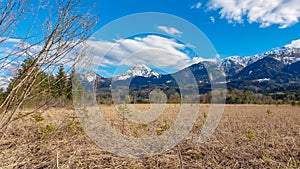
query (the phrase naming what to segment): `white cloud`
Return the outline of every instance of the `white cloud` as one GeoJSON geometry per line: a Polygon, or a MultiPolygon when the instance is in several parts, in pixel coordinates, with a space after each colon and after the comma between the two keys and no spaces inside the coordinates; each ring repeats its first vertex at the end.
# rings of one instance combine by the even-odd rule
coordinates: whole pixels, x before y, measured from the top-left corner
{"type": "Polygon", "coordinates": [[[0,37],[0,40],[3,44],[3,42],[10,43],[20,43],[23,41],[20,39],[5,37],[0,37]]]}
{"type": "Polygon", "coordinates": [[[201,8],[202,4],[203,3],[197,2],[196,4],[191,6],[191,10],[192,9],[196,8],[197,9],[201,8]]]}
{"type": "Polygon", "coordinates": [[[13,54],[16,52],[14,51],[18,46],[18,45],[22,43],[23,42],[19,39],[12,38],[6,37],[0,37],[0,88],[6,89],[8,86],[12,78],[17,72],[17,70],[20,64],[20,60],[19,62],[16,57],[15,58],[13,54]],[[11,55],[10,57],[6,57],[9,55],[11,55]]]}
{"type": "Polygon", "coordinates": [[[179,43],[174,39],[168,38],[163,37],[155,35],[149,35],[145,37],[138,37],[131,39],[123,39],[115,40],[115,42],[101,41],[88,41],[89,46],[93,48],[93,52],[95,57],[93,62],[103,67],[117,66],[124,65],[129,66],[133,66],[137,64],[143,64],[161,69],[176,69],[178,70],[194,63],[198,63],[202,58],[190,58],[187,53],[184,52],[185,50],[190,44],[187,45],[179,43]]]}
{"type": "Polygon", "coordinates": [[[14,52],[14,49],[19,47],[21,43],[22,44],[23,44],[21,39],[12,38],[6,37],[0,37],[0,59],[1,59],[7,55],[9,53],[14,52]]]}
{"type": "Polygon", "coordinates": [[[173,27],[162,26],[158,26],[157,28],[162,31],[170,35],[180,35],[183,33],[181,32],[177,29],[173,27]]]}
{"type": "Polygon", "coordinates": [[[215,23],[215,19],[214,16],[210,16],[210,19],[212,23],[215,23]]]}
{"type": "Polygon", "coordinates": [[[239,0],[210,0],[208,3],[208,8],[215,10],[220,9],[221,18],[226,18],[229,23],[243,23],[245,16],[249,23],[253,23],[255,22],[260,24],[260,27],[266,27],[270,26],[274,24],[279,25],[280,28],[285,28],[290,26],[298,22],[300,17],[300,9],[299,0],[239,0]]]}
{"type": "Polygon", "coordinates": [[[294,40],[289,44],[285,45],[285,47],[291,47],[296,48],[300,48],[300,39],[296,40],[294,40]]]}
{"type": "Polygon", "coordinates": [[[9,85],[10,81],[12,78],[13,77],[0,77],[0,89],[2,89],[6,90],[9,85]]]}
{"type": "Polygon", "coordinates": [[[3,61],[3,59],[1,63],[0,61],[0,88],[3,88],[5,91],[8,86],[10,82],[10,81],[17,73],[17,71],[20,65],[21,65],[21,61],[13,60],[7,60],[3,61]]]}

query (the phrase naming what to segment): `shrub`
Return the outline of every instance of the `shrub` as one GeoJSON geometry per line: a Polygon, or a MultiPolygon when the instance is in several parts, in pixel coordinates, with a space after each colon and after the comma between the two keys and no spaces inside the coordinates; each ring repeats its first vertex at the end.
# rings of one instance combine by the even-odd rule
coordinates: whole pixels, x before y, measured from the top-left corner
{"type": "Polygon", "coordinates": [[[196,159],[200,159],[204,158],[205,154],[201,152],[195,154],[196,159]]]}
{"type": "Polygon", "coordinates": [[[206,120],[207,116],[207,115],[205,111],[203,115],[206,120]]]}
{"type": "Polygon", "coordinates": [[[164,124],[159,127],[156,131],[157,135],[161,135],[164,131],[169,129],[171,125],[169,121],[165,119],[164,122],[164,124]]]}
{"type": "Polygon", "coordinates": [[[53,133],[54,129],[54,126],[51,124],[49,124],[44,127],[42,127],[40,132],[39,133],[39,137],[42,139],[49,135],[49,134],[53,133]]]}
{"type": "Polygon", "coordinates": [[[146,123],[140,123],[139,125],[139,129],[140,128],[146,129],[148,126],[148,124],[146,123]]]}
{"type": "Polygon", "coordinates": [[[250,140],[248,141],[255,139],[256,137],[256,136],[253,130],[248,130],[248,131],[246,135],[247,140],[250,140]]]}
{"type": "Polygon", "coordinates": [[[297,102],[296,101],[292,101],[291,104],[292,106],[296,106],[297,104],[297,102]]]}
{"type": "Polygon", "coordinates": [[[268,114],[266,115],[270,115],[268,116],[272,115],[272,111],[269,109],[267,109],[266,113],[268,114]]]}
{"type": "Polygon", "coordinates": [[[26,113],[24,112],[18,112],[14,118],[13,120],[16,120],[22,118],[26,116],[26,113]]]}
{"type": "Polygon", "coordinates": [[[81,123],[73,120],[67,120],[66,122],[67,130],[70,131],[83,131],[83,129],[80,124],[81,123]]]}
{"type": "Polygon", "coordinates": [[[118,112],[122,114],[126,114],[130,113],[130,111],[127,105],[125,104],[126,105],[122,105],[118,106],[117,111],[118,109],[118,112]]]}
{"type": "Polygon", "coordinates": [[[66,124],[67,126],[67,130],[70,131],[74,130],[75,126],[76,127],[74,123],[75,122],[71,120],[67,120],[66,124]]]}
{"type": "Polygon", "coordinates": [[[41,112],[38,112],[34,114],[33,113],[32,117],[36,122],[40,122],[44,120],[44,117],[43,117],[41,112]]]}
{"type": "Polygon", "coordinates": [[[291,157],[288,163],[288,167],[291,168],[299,168],[300,166],[300,161],[292,157],[292,159],[291,157]]]}

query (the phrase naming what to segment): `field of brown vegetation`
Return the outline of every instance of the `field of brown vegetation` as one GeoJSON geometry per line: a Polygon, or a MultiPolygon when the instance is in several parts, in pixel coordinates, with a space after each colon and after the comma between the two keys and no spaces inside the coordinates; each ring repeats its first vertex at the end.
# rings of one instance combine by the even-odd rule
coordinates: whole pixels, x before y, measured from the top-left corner
{"type": "MultiPolygon", "coordinates": [[[[73,110],[61,109],[51,109],[34,114],[27,115],[26,111],[21,111],[5,132],[4,136],[0,141],[0,168],[6,169],[15,168],[97,168],[101,169],[110,168],[132,169],[153,168],[270,168],[300,168],[300,107],[287,105],[226,105],[221,121],[217,129],[211,138],[204,143],[197,142],[206,117],[207,117],[209,105],[200,105],[200,111],[198,119],[188,137],[178,145],[172,149],[162,154],[147,158],[135,159],[119,157],[107,152],[96,146],[93,142],[85,133],[77,119],[76,114],[73,110]]],[[[147,137],[155,135],[159,135],[166,130],[176,117],[180,105],[169,104],[162,115],[155,121],[146,124],[142,123],[133,123],[123,118],[121,114],[116,111],[115,107],[103,105],[100,106],[101,111],[109,124],[117,131],[131,137],[147,137]]],[[[138,109],[143,110],[147,109],[149,105],[134,105],[138,109]]]]}

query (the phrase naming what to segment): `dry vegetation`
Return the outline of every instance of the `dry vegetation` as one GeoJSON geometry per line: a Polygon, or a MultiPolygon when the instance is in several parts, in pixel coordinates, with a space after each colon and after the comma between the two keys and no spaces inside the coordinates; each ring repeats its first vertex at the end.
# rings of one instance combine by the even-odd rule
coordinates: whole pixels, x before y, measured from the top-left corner
{"type": "MultiPolygon", "coordinates": [[[[140,159],[121,158],[107,152],[98,147],[87,137],[77,121],[75,113],[71,110],[59,109],[56,110],[52,109],[32,115],[28,115],[14,121],[10,124],[8,129],[0,143],[0,168],[112,168],[222,168],[300,168],[300,107],[285,105],[276,106],[274,105],[227,105],[219,126],[213,136],[204,144],[197,143],[199,132],[203,124],[208,112],[208,105],[201,105],[200,115],[190,135],[177,146],[171,150],[163,154],[148,158],[140,159]]],[[[119,132],[135,137],[146,137],[158,134],[162,131],[168,129],[168,123],[172,123],[178,112],[179,105],[169,105],[163,114],[158,120],[147,124],[138,124],[124,120],[122,116],[115,111],[114,107],[102,105],[101,109],[110,125],[119,132]]],[[[137,105],[137,109],[146,109],[148,105],[137,105]]],[[[20,117],[26,115],[26,111],[22,111],[17,115],[20,117]]]]}

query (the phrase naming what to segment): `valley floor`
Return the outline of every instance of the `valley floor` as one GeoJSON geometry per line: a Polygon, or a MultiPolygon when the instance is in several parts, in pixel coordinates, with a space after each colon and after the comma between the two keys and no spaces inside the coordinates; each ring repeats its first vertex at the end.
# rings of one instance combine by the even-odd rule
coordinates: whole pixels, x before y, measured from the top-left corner
{"type": "MultiPolygon", "coordinates": [[[[0,168],[97,168],[101,169],[108,168],[135,168],[139,169],[146,168],[239,168],[300,168],[300,106],[280,105],[226,105],[222,118],[216,130],[211,138],[203,144],[198,142],[199,135],[209,112],[209,105],[200,105],[200,111],[199,116],[190,134],[178,145],[162,154],[147,158],[135,159],[119,157],[107,152],[96,146],[92,140],[86,135],[78,120],[74,111],[65,109],[50,109],[33,115],[29,115],[14,121],[8,128],[4,136],[0,141],[0,168]]],[[[156,120],[147,124],[140,124],[129,121],[123,118],[121,114],[117,112],[113,106],[100,105],[100,110],[110,126],[118,132],[131,137],[146,137],[159,135],[170,127],[168,125],[173,123],[181,105],[169,104],[162,115],[156,120]]],[[[145,110],[149,108],[149,105],[134,105],[136,109],[145,110]]],[[[21,117],[26,115],[26,111],[21,111],[18,116],[21,117]]]]}

